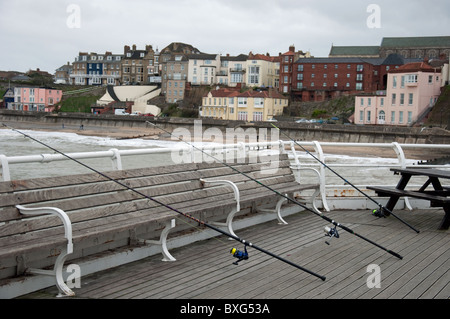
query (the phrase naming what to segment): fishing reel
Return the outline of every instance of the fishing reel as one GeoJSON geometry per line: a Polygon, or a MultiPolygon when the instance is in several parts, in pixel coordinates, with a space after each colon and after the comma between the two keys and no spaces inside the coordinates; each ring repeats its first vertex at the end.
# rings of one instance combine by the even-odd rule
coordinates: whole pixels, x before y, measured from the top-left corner
{"type": "Polygon", "coordinates": [[[237,258],[238,260],[232,263],[235,265],[238,265],[239,262],[243,260],[247,260],[249,257],[248,258],[248,253],[245,244],[244,249],[244,251],[237,250],[236,248],[232,248],[230,251],[231,254],[233,254],[233,257],[237,258]]]}
{"type": "MultiPolygon", "coordinates": [[[[338,238],[339,238],[339,234],[337,229],[336,226],[333,228],[331,228],[327,226],[324,229],[326,238],[327,237],[330,237],[330,241],[333,237],[338,238]]],[[[325,241],[326,244],[329,245],[330,245],[329,241],[325,241]]]]}
{"type": "Polygon", "coordinates": [[[372,215],[376,216],[374,217],[382,218],[386,218],[386,215],[384,214],[384,210],[381,206],[379,209],[375,209],[372,211],[372,215]]]}

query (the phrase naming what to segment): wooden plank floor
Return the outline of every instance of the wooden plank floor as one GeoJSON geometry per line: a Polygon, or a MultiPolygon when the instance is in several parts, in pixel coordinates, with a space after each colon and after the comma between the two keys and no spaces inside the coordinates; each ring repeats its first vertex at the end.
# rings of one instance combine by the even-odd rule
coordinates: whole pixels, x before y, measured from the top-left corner
{"type": "MultiPolygon", "coordinates": [[[[343,230],[339,229],[340,239],[333,238],[330,245],[326,245],[323,228],[328,225],[326,221],[306,211],[286,218],[290,225],[278,225],[275,221],[238,231],[237,235],[256,245],[326,277],[324,281],[249,247],[250,258],[237,266],[232,264],[235,260],[229,252],[232,247],[243,249],[242,244],[222,236],[170,251],[177,262],[162,262],[160,255],[81,278],[82,287],[76,290],[76,298],[89,299],[219,299],[365,299],[399,299],[403,298],[418,299],[448,299],[450,295],[450,232],[436,230],[444,213],[442,209],[429,210],[397,211],[397,215],[421,231],[419,235],[393,217],[379,219],[372,216],[369,211],[336,211],[325,214],[365,237],[403,256],[401,260],[379,248],[343,230]],[[366,268],[372,264],[379,265],[381,272],[381,288],[369,288],[367,283],[371,274],[366,268]]],[[[56,288],[49,288],[21,298],[53,298],[57,293],[56,288]]]]}

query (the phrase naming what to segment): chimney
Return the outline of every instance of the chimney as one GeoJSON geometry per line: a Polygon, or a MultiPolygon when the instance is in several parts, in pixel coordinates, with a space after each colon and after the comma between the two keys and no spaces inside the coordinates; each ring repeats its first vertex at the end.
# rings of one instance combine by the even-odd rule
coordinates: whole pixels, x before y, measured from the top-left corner
{"type": "Polygon", "coordinates": [[[124,54],[125,54],[130,51],[130,46],[126,45],[124,47],[124,54]]]}
{"type": "Polygon", "coordinates": [[[134,43],[132,47],[134,52],[135,50],[136,52],[136,45],[134,43]]]}
{"type": "Polygon", "coordinates": [[[291,52],[295,52],[295,47],[296,46],[292,45],[289,47],[289,51],[291,52]]]}

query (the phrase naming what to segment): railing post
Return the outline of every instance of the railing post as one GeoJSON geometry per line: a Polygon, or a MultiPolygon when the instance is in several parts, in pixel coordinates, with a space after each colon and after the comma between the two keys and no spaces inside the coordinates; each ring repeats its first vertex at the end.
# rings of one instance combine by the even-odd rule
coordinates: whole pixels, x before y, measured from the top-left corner
{"type": "Polygon", "coordinates": [[[3,181],[9,181],[11,180],[9,167],[9,163],[7,157],[4,155],[0,155],[0,160],[1,170],[3,181]]]}
{"type": "MultiPolygon", "coordinates": [[[[404,169],[406,168],[406,160],[404,152],[399,143],[395,142],[393,142],[392,145],[396,154],[401,168],[404,169]]],[[[410,205],[409,199],[408,197],[404,197],[404,200],[405,204],[409,210],[412,210],[413,209],[411,203],[410,205]]]]}
{"type": "Polygon", "coordinates": [[[113,156],[111,158],[113,165],[113,169],[116,170],[123,170],[122,165],[120,153],[118,149],[110,149],[111,152],[113,152],[113,156]]]}

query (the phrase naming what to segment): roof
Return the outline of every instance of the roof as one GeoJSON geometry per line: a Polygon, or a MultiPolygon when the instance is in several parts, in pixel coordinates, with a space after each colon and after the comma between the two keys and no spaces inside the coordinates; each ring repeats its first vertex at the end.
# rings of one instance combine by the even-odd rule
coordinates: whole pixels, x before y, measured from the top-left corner
{"type": "Polygon", "coordinates": [[[274,62],[280,59],[280,57],[279,56],[275,57],[273,57],[267,54],[266,55],[260,54],[253,54],[251,51],[248,57],[248,60],[262,60],[270,62],[274,62]]]}
{"type": "Polygon", "coordinates": [[[242,97],[263,98],[267,98],[288,99],[277,91],[276,90],[262,91],[251,91],[253,90],[246,91],[241,93],[238,89],[228,88],[223,88],[216,90],[212,90],[207,94],[209,95],[210,93],[212,97],[242,97]]]}
{"type": "Polygon", "coordinates": [[[430,37],[389,37],[383,38],[381,45],[382,48],[400,48],[423,47],[450,47],[450,36],[432,36],[430,37]]]}
{"type": "Polygon", "coordinates": [[[330,57],[335,56],[333,57],[355,56],[355,57],[362,56],[379,56],[379,51],[380,47],[378,46],[332,46],[332,47],[329,54],[330,57]]]}
{"type": "Polygon", "coordinates": [[[217,54],[211,54],[201,53],[195,54],[195,53],[193,54],[189,54],[186,56],[190,59],[203,60],[215,60],[217,56],[217,54]]]}
{"type": "Polygon", "coordinates": [[[390,73],[397,73],[416,72],[435,72],[436,68],[431,67],[427,62],[411,62],[413,63],[408,63],[399,67],[396,69],[390,71],[390,73]]]}
{"type": "Polygon", "coordinates": [[[221,60],[234,61],[247,61],[249,55],[241,54],[237,56],[221,56],[221,60]]]}

